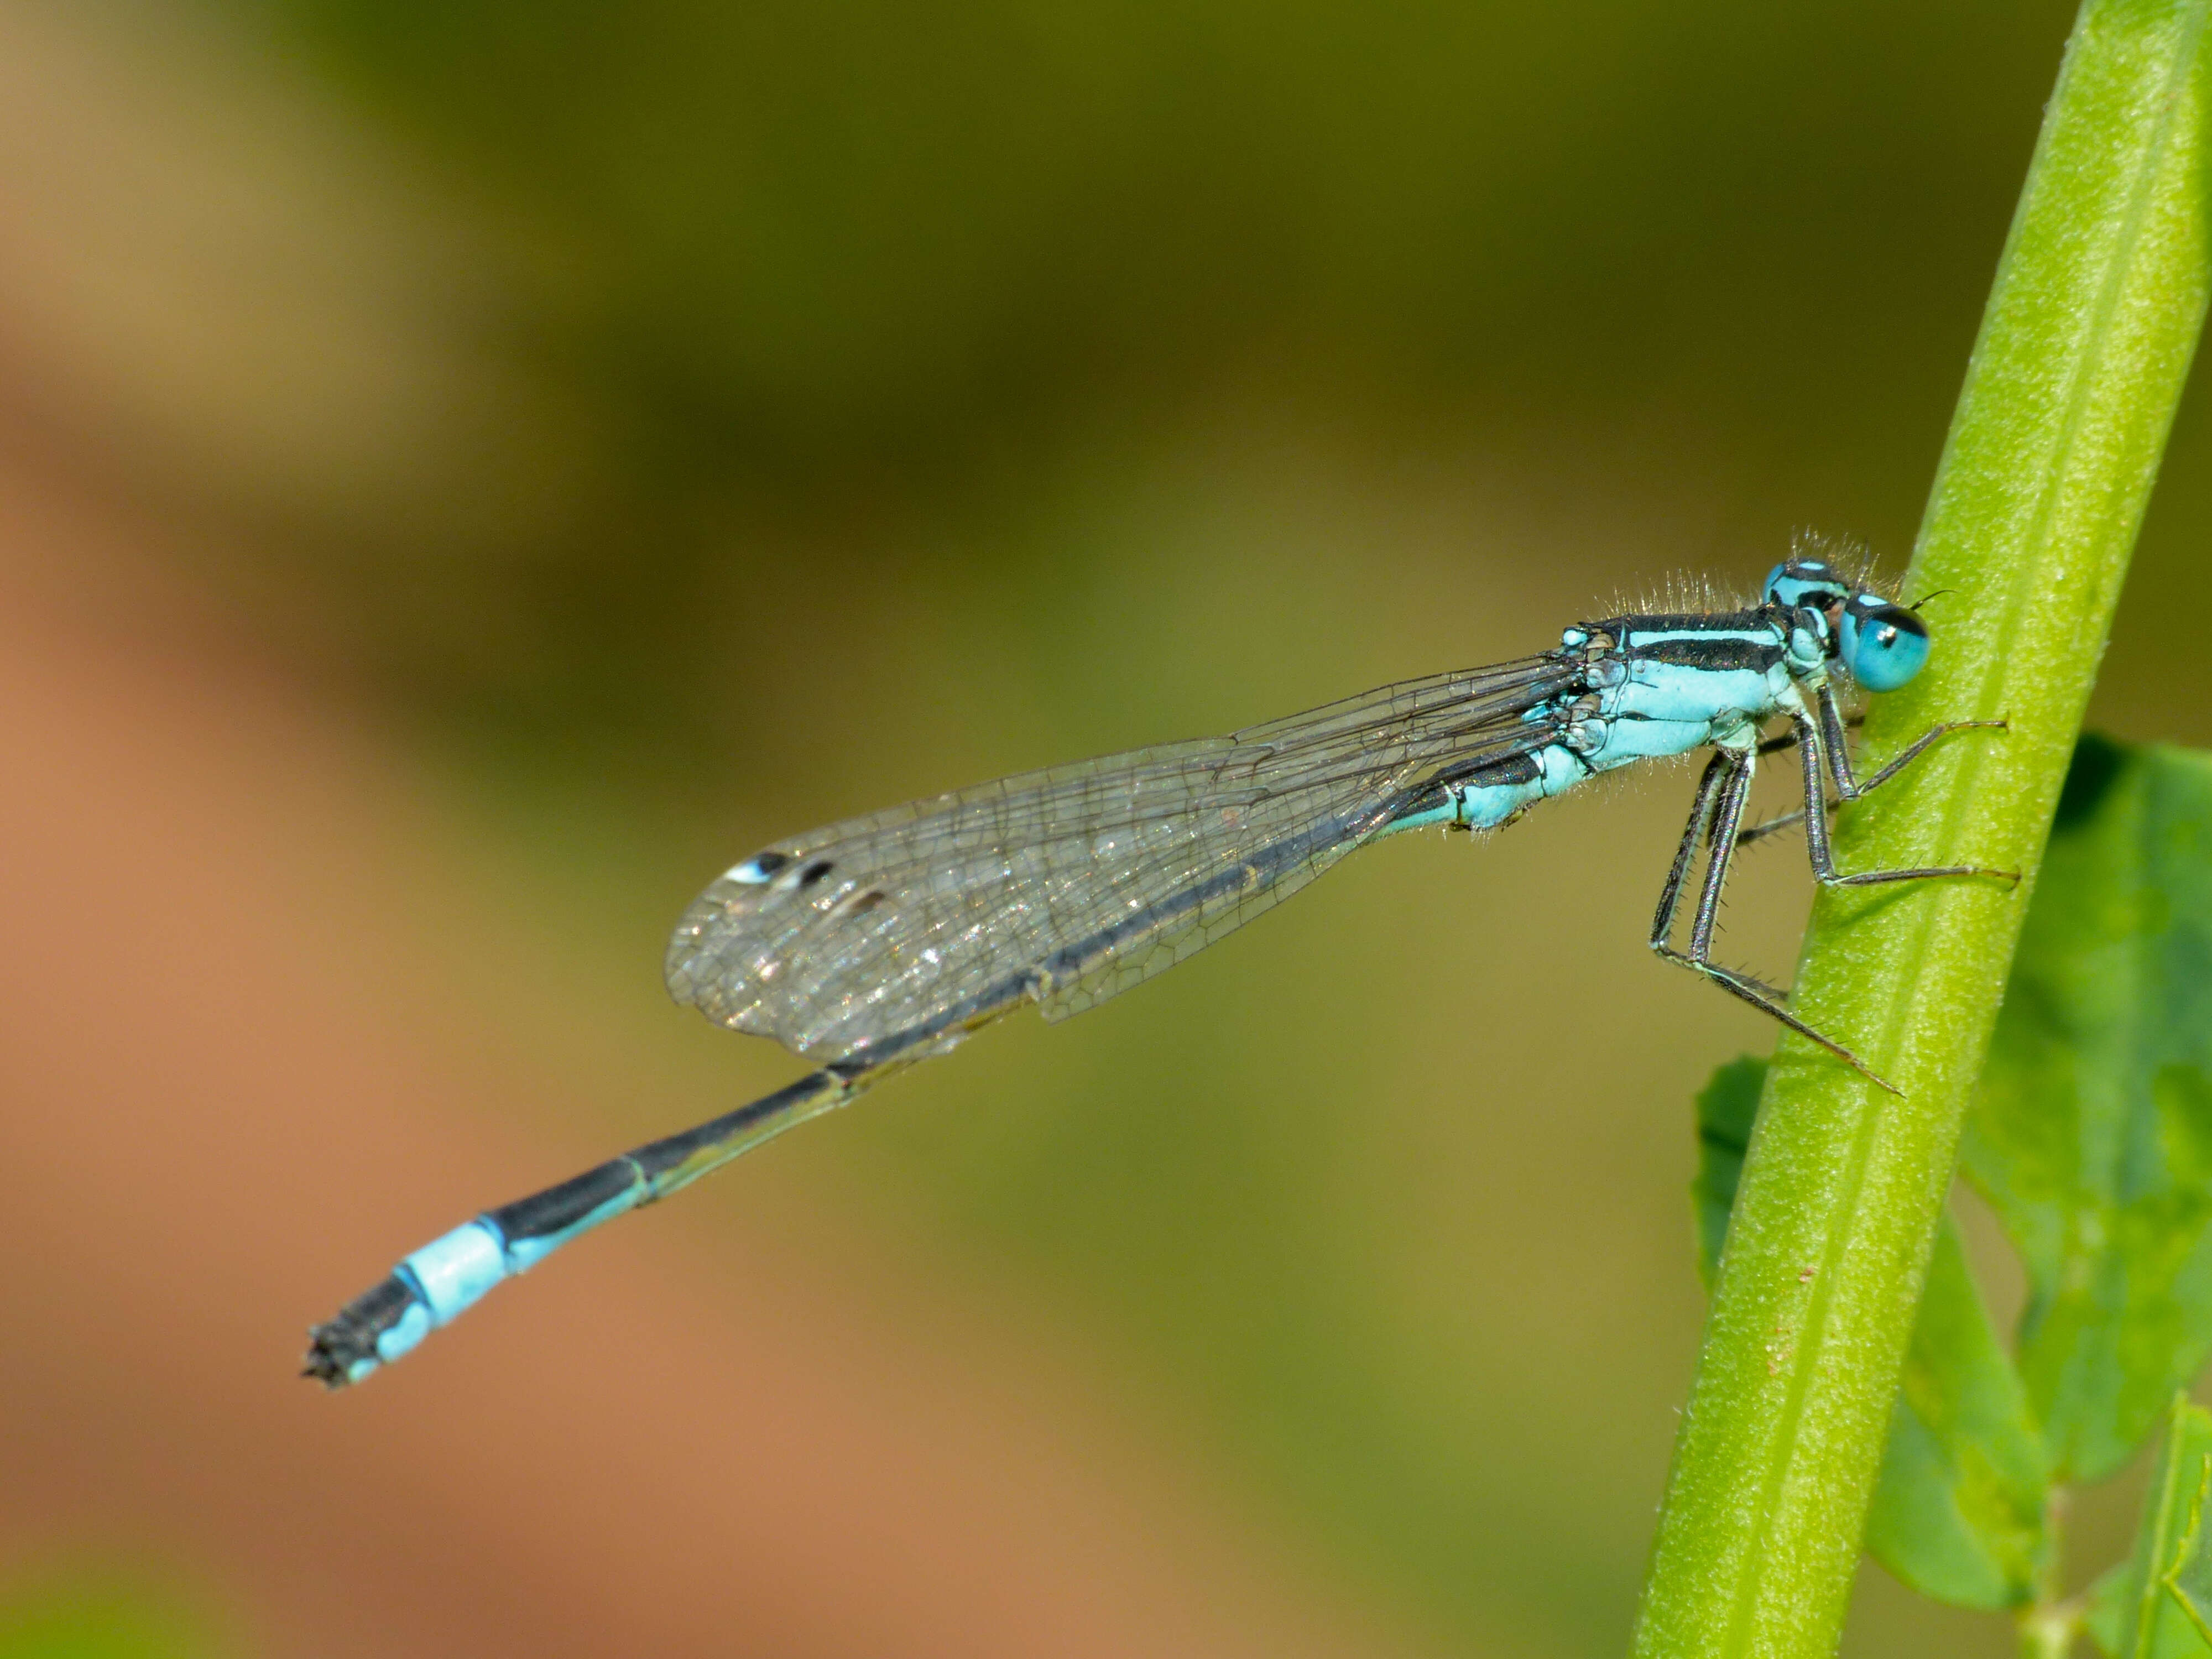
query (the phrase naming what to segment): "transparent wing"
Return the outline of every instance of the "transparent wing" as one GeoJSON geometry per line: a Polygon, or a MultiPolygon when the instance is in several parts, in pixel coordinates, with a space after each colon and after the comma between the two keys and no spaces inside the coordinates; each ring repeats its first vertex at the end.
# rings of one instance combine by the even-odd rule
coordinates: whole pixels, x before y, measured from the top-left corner
{"type": "Polygon", "coordinates": [[[882,1059],[942,1048],[1024,1000],[1037,1000],[1049,1019],[1079,1012],[1179,961],[1287,896],[1385,826],[1444,772],[1540,746],[1552,729],[1523,716],[1576,684],[1571,669],[1541,656],[1394,685],[1230,736],[1155,747],[1008,778],[904,805],[781,842],[718,878],[690,908],[672,936],[665,966],[671,993],[718,1022],[819,1059],[882,1059]]]}

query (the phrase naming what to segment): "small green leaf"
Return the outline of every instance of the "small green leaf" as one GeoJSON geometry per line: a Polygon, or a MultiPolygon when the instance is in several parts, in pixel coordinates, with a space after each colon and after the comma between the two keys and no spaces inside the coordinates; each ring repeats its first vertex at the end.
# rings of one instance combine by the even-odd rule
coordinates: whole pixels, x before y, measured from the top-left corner
{"type": "MultiPolygon", "coordinates": [[[[1948,1218],[1938,1235],[1868,1523],[1867,1547],[1900,1581],[1931,1597],[1968,1607],[1998,1611],[2031,1601],[2047,1547],[2045,1522],[2047,1486],[2042,1441],[2023,1387],[1988,1316],[1948,1218]]],[[[1710,1287],[1717,1267],[1766,1069],[1764,1060],[1746,1057],[1721,1066],[1698,1097],[1698,1170],[1692,1183],[1701,1272],[1710,1287]]]]}
{"type": "Polygon", "coordinates": [[[2177,1583],[2203,1547],[2202,1520],[2208,1480],[2212,1480],[2212,1415],[2178,1394],[2172,1400],[2158,1465],[2146,1496],[2143,1516],[2132,1555],[2118,1577],[2108,1574],[2097,1586],[2088,1626],[2100,1647],[2116,1659],[2212,1659],[2212,1649],[2177,1583]]]}
{"type": "Polygon", "coordinates": [[[2196,1373],[2212,1348],[2212,757],[2169,748],[2131,749],[2086,735],[2078,745],[1964,1143],[1964,1169],[1998,1212],[2028,1269],[2030,1291],[2018,1357],[2058,1479],[2094,1480],[2115,1471],[2149,1432],[2172,1392],[2196,1373]]]}
{"type": "Polygon", "coordinates": [[[2212,1646],[2212,1535],[2208,1535],[2208,1503],[2212,1503],[2212,1449],[2197,1459],[2194,1474],[2185,1466],[2179,1470],[2179,1485],[2187,1498],[2185,1524],[2161,1581],[2203,1642],[2212,1646]]]}

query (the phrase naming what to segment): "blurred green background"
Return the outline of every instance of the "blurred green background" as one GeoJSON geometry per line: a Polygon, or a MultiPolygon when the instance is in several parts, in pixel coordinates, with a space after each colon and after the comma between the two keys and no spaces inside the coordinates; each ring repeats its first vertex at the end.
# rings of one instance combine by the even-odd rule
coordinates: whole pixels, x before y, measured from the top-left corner
{"type": "MultiPolygon", "coordinates": [[[[222,1297],[241,1339],[176,1383],[94,1335],[18,1368],[12,1407],[60,1424],[52,1478],[3,1517],[21,1628],[83,1600],[81,1562],[155,1560],[222,1605],[240,1651],[494,1649],[527,1583],[591,1602],[532,1644],[605,1652],[615,1631],[726,1652],[1152,1650],[1269,1648],[1255,1606],[1334,1652],[1592,1655],[1621,1649],[1702,1315],[1689,1236],[1690,1097],[1714,1063],[1770,1040],[1757,1018],[1650,961],[1641,940],[1690,787],[1678,772],[1559,804],[1495,841],[1392,843],[1168,979],[1060,1029],[1023,1019],[732,1171],[605,1252],[591,1294],[618,1298],[671,1251],[702,1287],[612,1341],[554,1268],[355,1399],[276,1393],[294,1336],[431,1230],[791,1076],[790,1061],[667,1008],[656,975],[666,927],[711,874],[781,833],[996,773],[1253,722],[1389,679],[1541,649],[1562,624],[1696,577],[1745,590],[1803,527],[1861,538],[1902,568],[2071,12],[2063,5],[1206,4],[268,0],[200,7],[0,4],[0,357],[9,605],[59,665],[18,706],[91,718],[70,665],[174,665],[106,714],[122,731],[197,686],[249,684],[286,714],[248,744],[272,777],[342,763],[383,851],[349,866],[301,836],[237,842],[240,889],[297,906],[281,948],[209,944],[192,974],[239,990],[206,1030],[248,1062],[277,1038],[256,974],[396,986],[484,1088],[415,1110],[416,1152],[362,1151],[392,1103],[308,1040],[287,1080],[291,1161],[166,1182],[158,1237],[96,1275],[21,1211],[0,1239],[83,1280],[71,1309],[222,1297]],[[793,1489],[744,1484],[774,1404],[714,1390],[680,1417],[651,1322],[746,1323],[745,1283],[801,1261],[822,1361],[923,1354],[981,1447],[1002,1409],[1074,1470],[1034,1499],[1017,1463],[981,1496],[848,1471],[821,1531],[878,1504],[827,1580],[872,1609],[865,1640],[804,1594],[770,1626],[687,1588],[696,1627],[606,1573],[598,1483],[623,1487],[627,1543],[743,1571],[742,1514],[778,1514],[793,1489]],[[605,1374],[589,1401],[504,1425],[508,1468],[560,1483],[469,1509],[469,1466],[432,1444],[443,1412],[532,1397],[568,1334],[605,1374]],[[924,1537],[988,1563],[1016,1535],[1052,1557],[1038,1611],[929,1604],[891,1562],[924,1537]],[[728,1487],[581,1457],[717,1424],[728,1487]],[[252,1477],[150,1480],[230,1409],[251,1419],[209,1463],[282,1444],[252,1477]],[[222,1283],[308,1237],[331,1247],[271,1305],[222,1283]],[[351,1457],[362,1531],[326,1533],[328,1470],[351,1457]],[[373,949],[328,922],[318,882],[383,927],[373,949]],[[393,1613],[423,1562],[443,1564],[434,1606],[393,1613]],[[1097,1494],[1106,1543],[1058,1531],[1097,1494]],[[479,1150],[441,1185],[447,1133],[479,1150]],[[1125,1595],[1135,1557],[1169,1589],[1125,1595]],[[375,1158],[427,1184],[395,1198],[375,1158]]],[[[2191,393],[2138,556],[2094,717],[2124,736],[2212,742],[2212,661],[2186,618],[2212,605],[2204,410],[2191,393]]],[[[117,988],[75,980],[49,1066],[15,1085],[18,1165],[97,1195],[113,1149],[70,1138],[71,1077],[117,988]]],[[[116,1085],[106,1116],[180,1157],[239,1115],[173,1053],[116,1085]]],[[[1996,1654],[2009,1636],[1868,1578],[1847,1651],[1996,1654]]],[[[1730,957],[1782,973],[1808,898],[1795,843],[1777,842],[1733,891],[1730,957]]],[[[19,870],[18,879],[108,889],[118,870],[19,870]]],[[[12,1340],[38,1347],[54,1313],[33,1296],[12,1340]]],[[[15,766],[18,817],[52,796],[15,766]]],[[[258,826],[268,803],[209,791],[258,826]]]]}

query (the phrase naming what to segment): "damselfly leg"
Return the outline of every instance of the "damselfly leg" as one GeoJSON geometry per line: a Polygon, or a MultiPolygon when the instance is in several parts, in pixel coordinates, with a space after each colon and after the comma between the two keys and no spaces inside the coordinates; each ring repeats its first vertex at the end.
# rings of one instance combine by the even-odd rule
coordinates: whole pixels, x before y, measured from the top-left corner
{"type": "Polygon", "coordinates": [[[1835,868],[1830,837],[1825,774],[1833,773],[1843,802],[1857,799],[1887,781],[1936,743],[1960,730],[2004,727],[2003,721],[1953,722],[1934,727],[1863,783],[1856,780],[1844,751],[1844,723],[1830,688],[1821,688],[1821,720],[1796,715],[1791,732],[1746,749],[1718,748],[1706,766],[1656,914],[1650,945],[1662,957],[1692,969],[1834,1054],[1889,1093],[1900,1093],[1846,1048],[1790,1012],[1784,1005],[1788,993],[1711,961],[1710,947],[1735,849],[1791,823],[1804,822],[1814,874],[1826,886],[1861,886],[1935,878],[1987,877],[2018,882],[2018,873],[1978,866],[1931,866],[1844,874],[1835,868]],[[1759,757],[1795,746],[1801,751],[1805,807],[1746,831],[1741,821],[1759,757]],[[1688,950],[1675,948],[1671,939],[1688,872],[1701,842],[1708,848],[1708,861],[1693,919],[1688,950]]]}
{"type": "Polygon", "coordinates": [[[1692,969],[1834,1054],[1879,1085],[1898,1093],[1847,1048],[1791,1013],[1783,1003],[1785,993],[1711,960],[1711,939],[1756,760],[1750,750],[1717,750],[1701,775],[1698,794],[1656,910],[1650,943],[1658,956],[1692,969]],[[1677,949],[1670,941],[1683,888],[1700,842],[1708,848],[1708,862],[1697,902],[1688,950],[1677,949]]]}
{"type": "MultiPolygon", "coordinates": [[[[1881,785],[1942,738],[1955,732],[1973,729],[2008,730],[2007,721],[1997,720],[1942,723],[1916,740],[1863,783],[1853,779],[1838,798],[1824,802],[1829,812],[1881,785]]],[[[1839,714],[1832,688],[1823,688],[1821,697],[1825,737],[1832,766],[1840,758],[1842,776],[1851,776],[1844,731],[1858,729],[1865,724],[1863,714],[1839,714]]],[[[1738,831],[1737,845],[1747,846],[1805,821],[1808,813],[1802,806],[1738,831]]],[[[1759,743],[1756,752],[1763,757],[1799,747],[1799,737],[1795,728],[1759,743]]],[[[2017,872],[1984,872],[2017,880],[2017,872]]]]}
{"type": "Polygon", "coordinates": [[[1824,685],[1820,691],[1820,718],[1818,727],[1808,715],[1793,719],[1802,762],[1808,847],[1814,873],[1822,885],[1863,886],[1924,878],[1984,877],[2018,883],[2020,872],[1966,866],[1916,867],[1844,874],[1836,870],[1832,855],[1822,767],[1833,775],[1844,803],[1860,799],[1891,779],[1938,741],[1963,730],[2002,728],[2002,721],[1949,722],[1931,728],[1863,783],[1855,780],[1845,748],[1844,729],[1832,688],[1824,685]]]}

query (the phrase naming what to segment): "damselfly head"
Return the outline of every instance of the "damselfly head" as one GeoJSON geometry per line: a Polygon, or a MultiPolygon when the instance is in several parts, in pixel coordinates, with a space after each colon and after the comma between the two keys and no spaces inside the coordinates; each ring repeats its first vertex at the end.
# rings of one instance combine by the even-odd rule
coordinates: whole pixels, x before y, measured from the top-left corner
{"type": "Polygon", "coordinates": [[[1925,664],[1930,647],[1926,624],[1913,612],[1841,573],[1826,558],[1799,556],[1776,567],[1763,584],[1766,600],[1794,613],[1809,611],[1819,618],[1814,631],[1829,642],[1829,650],[1858,684],[1872,692],[1894,690],[1910,681],[1925,664]]]}

